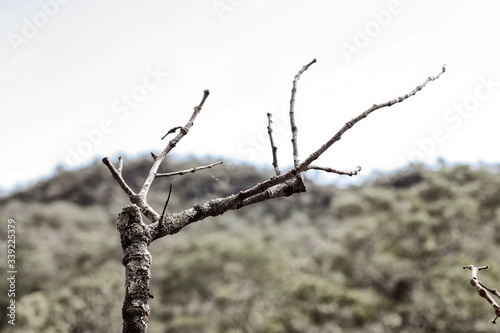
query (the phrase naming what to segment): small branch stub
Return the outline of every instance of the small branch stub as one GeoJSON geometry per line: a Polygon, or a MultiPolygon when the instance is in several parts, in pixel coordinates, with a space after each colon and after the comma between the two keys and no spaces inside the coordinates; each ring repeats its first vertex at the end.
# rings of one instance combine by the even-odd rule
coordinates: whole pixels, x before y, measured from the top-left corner
{"type": "Polygon", "coordinates": [[[122,156],[119,156],[118,161],[119,161],[119,165],[117,170],[119,174],[122,174],[123,164],[123,160],[122,156]]]}

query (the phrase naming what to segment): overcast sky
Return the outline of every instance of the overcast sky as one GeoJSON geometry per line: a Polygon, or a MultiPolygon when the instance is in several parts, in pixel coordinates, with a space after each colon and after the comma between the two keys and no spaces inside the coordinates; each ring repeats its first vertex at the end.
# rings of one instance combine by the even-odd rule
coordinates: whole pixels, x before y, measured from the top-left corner
{"type": "Polygon", "coordinates": [[[177,155],[209,155],[270,166],[272,161],[267,133],[267,113],[272,112],[279,161],[283,169],[292,162],[288,116],[290,92],[295,74],[313,59],[318,59],[300,78],[296,100],[296,117],[300,158],[305,158],[333,135],[343,124],[375,103],[381,103],[408,93],[430,76],[437,75],[445,63],[447,72],[414,96],[398,105],[378,110],[353,128],[318,161],[320,165],[349,170],[361,165],[364,172],[395,169],[412,160],[433,163],[440,157],[450,162],[498,162],[500,88],[499,1],[404,1],[195,0],[189,1],[0,0],[0,87],[1,161],[0,188],[8,189],[51,174],[57,166],[73,169],[105,156],[116,158],[120,153],[132,156],[151,151],[159,153],[166,143],[159,139],[172,127],[184,125],[208,88],[211,93],[193,128],[174,150],[177,155]]]}

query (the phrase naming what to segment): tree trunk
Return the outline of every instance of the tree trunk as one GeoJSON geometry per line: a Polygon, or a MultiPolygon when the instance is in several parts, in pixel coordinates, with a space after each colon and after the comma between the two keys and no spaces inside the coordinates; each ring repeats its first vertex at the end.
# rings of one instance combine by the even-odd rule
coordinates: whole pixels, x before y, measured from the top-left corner
{"type": "Polygon", "coordinates": [[[124,257],[122,263],[125,268],[125,298],[122,309],[123,327],[123,333],[139,332],[143,333],[147,332],[148,320],[150,312],[149,302],[149,298],[152,297],[149,292],[149,283],[151,276],[152,257],[147,248],[150,242],[150,238],[148,229],[142,218],[139,208],[135,205],[129,205],[124,207],[118,217],[117,224],[117,228],[121,236],[121,241],[124,257]]]}

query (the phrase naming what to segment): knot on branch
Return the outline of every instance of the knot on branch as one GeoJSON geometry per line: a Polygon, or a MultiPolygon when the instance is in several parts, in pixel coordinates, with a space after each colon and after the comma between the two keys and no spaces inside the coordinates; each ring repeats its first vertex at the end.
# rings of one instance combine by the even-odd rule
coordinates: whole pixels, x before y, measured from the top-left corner
{"type": "Polygon", "coordinates": [[[121,212],[119,213],[117,223],[117,229],[122,233],[134,223],[143,224],[141,216],[139,207],[134,204],[132,205],[128,205],[123,207],[121,212]]]}
{"type": "Polygon", "coordinates": [[[306,186],[304,181],[304,177],[301,173],[299,176],[295,177],[293,181],[291,182],[291,186],[287,187],[286,186],[283,192],[283,196],[289,196],[295,193],[301,193],[306,192],[306,186]]]}
{"type": "Polygon", "coordinates": [[[206,211],[202,204],[195,204],[193,208],[195,209],[195,215],[193,218],[193,220],[197,221],[198,220],[201,219],[199,218],[206,215],[206,211]]]}

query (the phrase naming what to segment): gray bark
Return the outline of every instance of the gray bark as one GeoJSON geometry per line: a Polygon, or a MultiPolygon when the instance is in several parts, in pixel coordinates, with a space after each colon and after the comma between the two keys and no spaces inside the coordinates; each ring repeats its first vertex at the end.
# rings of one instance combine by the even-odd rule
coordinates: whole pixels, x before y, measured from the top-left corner
{"type": "Polygon", "coordinates": [[[118,217],[117,224],[117,228],[120,233],[121,239],[121,243],[124,256],[122,262],[125,268],[125,298],[122,309],[123,325],[123,332],[130,333],[147,332],[148,321],[150,312],[149,300],[150,296],[149,283],[151,276],[151,272],[152,258],[148,248],[150,241],[149,230],[143,221],[139,208],[135,205],[129,205],[124,207],[118,217]]]}

